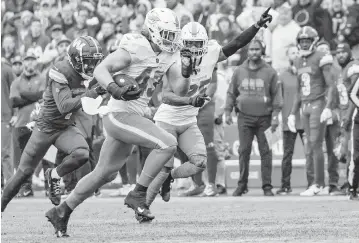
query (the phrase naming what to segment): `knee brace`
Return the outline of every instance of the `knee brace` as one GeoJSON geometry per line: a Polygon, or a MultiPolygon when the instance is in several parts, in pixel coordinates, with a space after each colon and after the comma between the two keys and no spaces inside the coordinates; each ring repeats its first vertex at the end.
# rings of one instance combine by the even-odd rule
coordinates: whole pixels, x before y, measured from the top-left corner
{"type": "Polygon", "coordinates": [[[194,155],[192,156],[191,156],[189,160],[190,162],[191,163],[197,167],[200,171],[197,172],[201,172],[205,170],[207,162],[207,156],[203,155],[194,155]]]}

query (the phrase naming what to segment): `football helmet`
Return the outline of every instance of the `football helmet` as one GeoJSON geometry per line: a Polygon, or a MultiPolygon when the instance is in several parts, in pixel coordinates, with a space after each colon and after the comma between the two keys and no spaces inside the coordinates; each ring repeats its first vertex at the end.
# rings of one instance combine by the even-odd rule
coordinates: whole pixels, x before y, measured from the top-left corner
{"type": "Polygon", "coordinates": [[[82,36],[75,39],[69,46],[67,52],[69,61],[76,72],[78,72],[84,79],[88,79],[92,78],[95,67],[100,63],[103,58],[102,48],[96,39],[90,36],[82,36]]]}
{"type": "Polygon", "coordinates": [[[183,27],[181,33],[181,40],[183,47],[184,48],[189,49],[194,57],[201,57],[205,55],[208,51],[208,37],[206,29],[200,23],[196,22],[190,22],[183,27]]]}
{"type": "Polygon", "coordinates": [[[172,10],[165,8],[154,8],[148,12],[145,19],[144,26],[142,33],[151,41],[155,44],[159,46],[162,51],[173,53],[179,49],[180,26],[179,21],[176,15],[172,10]]]}
{"type": "Polygon", "coordinates": [[[315,49],[316,45],[319,40],[319,37],[317,32],[313,27],[307,26],[303,26],[305,27],[302,27],[298,34],[296,39],[298,48],[301,55],[302,56],[307,56],[311,54],[315,49]],[[307,42],[303,42],[303,40],[307,40],[307,42]]]}

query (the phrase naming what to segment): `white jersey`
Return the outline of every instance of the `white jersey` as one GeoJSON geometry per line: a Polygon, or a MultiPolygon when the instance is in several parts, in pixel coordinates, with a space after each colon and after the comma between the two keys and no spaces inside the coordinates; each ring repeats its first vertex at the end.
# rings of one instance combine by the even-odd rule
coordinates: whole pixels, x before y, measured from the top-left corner
{"type": "MultiPolygon", "coordinates": [[[[212,77],[213,71],[215,67],[219,57],[221,46],[214,40],[210,40],[208,43],[208,50],[207,54],[202,57],[202,61],[200,63],[196,68],[197,74],[192,74],[190,77],[190,88],[186,96],[189,97],[194,97],[200,93],[204,93],[209,85],[212,77]]],[[[173,106],[165,104],[161,104],[156,113],[154,117],[154,121],[159,121],[174,125],[184,125],[197,122],[197,118],[199,108],[190,105],[182,106],[173,106]]]]}
{"type": "Polygon", "coordinates": [[[151,111],[148,104],[156,87],[161,81],[163,76],[171,66],[176,62],[176,53],[161,52],[158,56],[153,50],[148,40],[141,34],[130,33],[124,35],[120,43],[120,48],[128,51],[131,57],[131,64],[126,68],[117,73],[124,74],[130,76],[136,80],[139,86],[143,91],[139,99],[130,101],[117,100],[111,97],[108,106],[110,112],[128,112],[137,114],[146,117],[151,117],[151,111]]]}

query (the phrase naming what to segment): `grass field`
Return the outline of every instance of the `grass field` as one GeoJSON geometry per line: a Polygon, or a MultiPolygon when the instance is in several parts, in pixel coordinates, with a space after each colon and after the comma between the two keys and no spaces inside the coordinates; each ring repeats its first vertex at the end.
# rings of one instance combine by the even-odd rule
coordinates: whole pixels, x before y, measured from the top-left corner
{"type": "Polygon", "coordinates": [[[296,195],[287,197],[279,196],[268,198],[252,192],[248,195],[240,198],[229,197],[201,198],[185,198],[173,197],[169,203],[164,203],[159,197],[151,209],[157,218],[150,224],[138,224],[134,217],[134,213],[123,205],[123,198],[109,198],[106,194],[101,198],[92,198],[87,201],[73,213],[69,223],[68,233],[72,237],[56,239],[53,228],[43,215],[51,206],[49,200],[38,196],[32,199],[17,199],[10,203],[7,209],[2,215],[1,242],[52,242],[157,242],[299,242],[359,242],[359,201],[348,201],[346,197],[319,196],[311,198],[304,198],[296,195]]]}

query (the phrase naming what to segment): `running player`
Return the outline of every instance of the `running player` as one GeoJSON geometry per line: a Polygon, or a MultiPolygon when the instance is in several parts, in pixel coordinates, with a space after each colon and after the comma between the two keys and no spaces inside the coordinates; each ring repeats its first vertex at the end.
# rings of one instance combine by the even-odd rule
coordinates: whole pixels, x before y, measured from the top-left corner
{"type": "MultiPolygon", "coordinates": [[[[125,199],[125,204],[134,210],[139,221],[151,221],[154,217],[146,204],[146,192],[149,185],[164,165],[174,154],[177,148],[177,142],[174,136],[157,126],[146,117],[151,117],[151,110],[148,105],[156,86],[161,82],[162,78],[172,80],[187,79],[182,77],[178,51],[180,30],[178,18],[173,11],[165,8],[155,8],[148,12],[145,19],[144,27],[139,35],[134,33],[124,35],[121,41],[120,46],[116,51],[108,55],[104,60],[95,70],[94,75],[98,82],[107,88],[108,92],[112,95],[108,105],[108,110],[103,119],[105,129],[107,133],[106,139],[102,147],[98,164],[94,170],[79,181],[76,187],[64,202],[48,211],[46,216],[54,227],[58,236],[67,236],[67,225],[72,211],[86,199],[93,194],[95,190],[115,178],[118,172],[131,154],[133,146],[137,145],[153,149],[147,158],[143,170],[134,190],[129,193],[125,199]],[[119,73],[127,75],[135,79],[141,88],[137,91],[127,92],[128,86],[120,87],[114,82],[112,74],[119,73]]],[[[185,67],[182,71],[186,74],[187,71],[185,67]]]]}
{"type": "Polygon", "coordinates": [[[148,191],[147,204],[151,205],[161,187],[161,195],[164,201],[169,201],[170,197],[170,183],[177,178],[186,178],[202,172],[206,168],[207,160],[207,155],[214,161],[210,161],[211,166],[217,166],[215,153],[213,145],[213,139],[206,144],[200,130],[197,125],[197,117],[199,109],[209,98],[212,89],[210,85],[217,85],[213,82],[211,83],[212,74],[217,63],[225,60],[247,44],[252,40],[260,28],[264,26],[272,20],[272,16],[268,14],[270,7],[263,14],[258,22],[243,32],[225,46],[221,46],[214,40],[208,41],[208,36],[205,28],[197,22],[191,22],[184,26],[181,32],[183,50],[188,50],[191,57],[191,66],[193,67],[188,74],[191,80],[189,90],[185,95],[180,93],[181,88],[184,84],[180,80],[170,79],[163,84],[163,95],[162,99],[163,103],[159,108],[155,115],[154,119],[157,125],[170,133],[177,138],[180,150],[186,154],[188,161],[173,170],[173,157],[164,167],[151,184],[148,191]]]}
{"type": "Polygon", "coordinates": [[[74,120],[72,114],[82,107],[81,98],[86,96],[94,98],[107,92],[98,85],[87,91],[83,82],[91,77],[96,66],[103,58],[102,50],[98,42],[93,38],[89,36],[83,36],[73,41],[68,50],[68,58],[55,64],[49,71],[47,83],[47,87],[43,95],[43,105],[30,138],[22,154],[19,167],[16,173],[9,181],[4,189],[1,201],[1,210],[4,211],[7,205],[18,192],[21,186],[33,173],[38,164],[44,156],[51,145],[53,144],[60,150],[66,152],[68,155],[58,167],[47,172],[47,177],[49,184],[49,197],[53,204],[60,204],[60,177],[61,177],[77,169],[87,162],[89,155],[89,149],[88,145],[80,131],[74,125],[74,120]],[[75,95],[80,93],[83,95],[75,95]]]}
{"type": "Polygon", "coordinates": [[[288,118],[288,127],[292,132],[296,132],[295,125],[295,115],[300,107],[302,112],[302,119],[305,133],[307,138],[306,149],[307,175],[308,189],[300,194],[303,196],[313,196],[319,193],[325,185],[324,178],[324,156],[322,146],[325,132],[326,122],[330,123],[332,116],[331,108],[334,95],[334,91],[335,87],[331,72],[333,60],[331,55],[318,51],[315,47],[319,39],[317,31],[313,27],[305,26],[299,32],[297,38],[298,47],[300,51],[300,57],[294,61],[294,65],[297,71],[298,79],[300,83],[293,107],[291,113],[288,118]]]}

